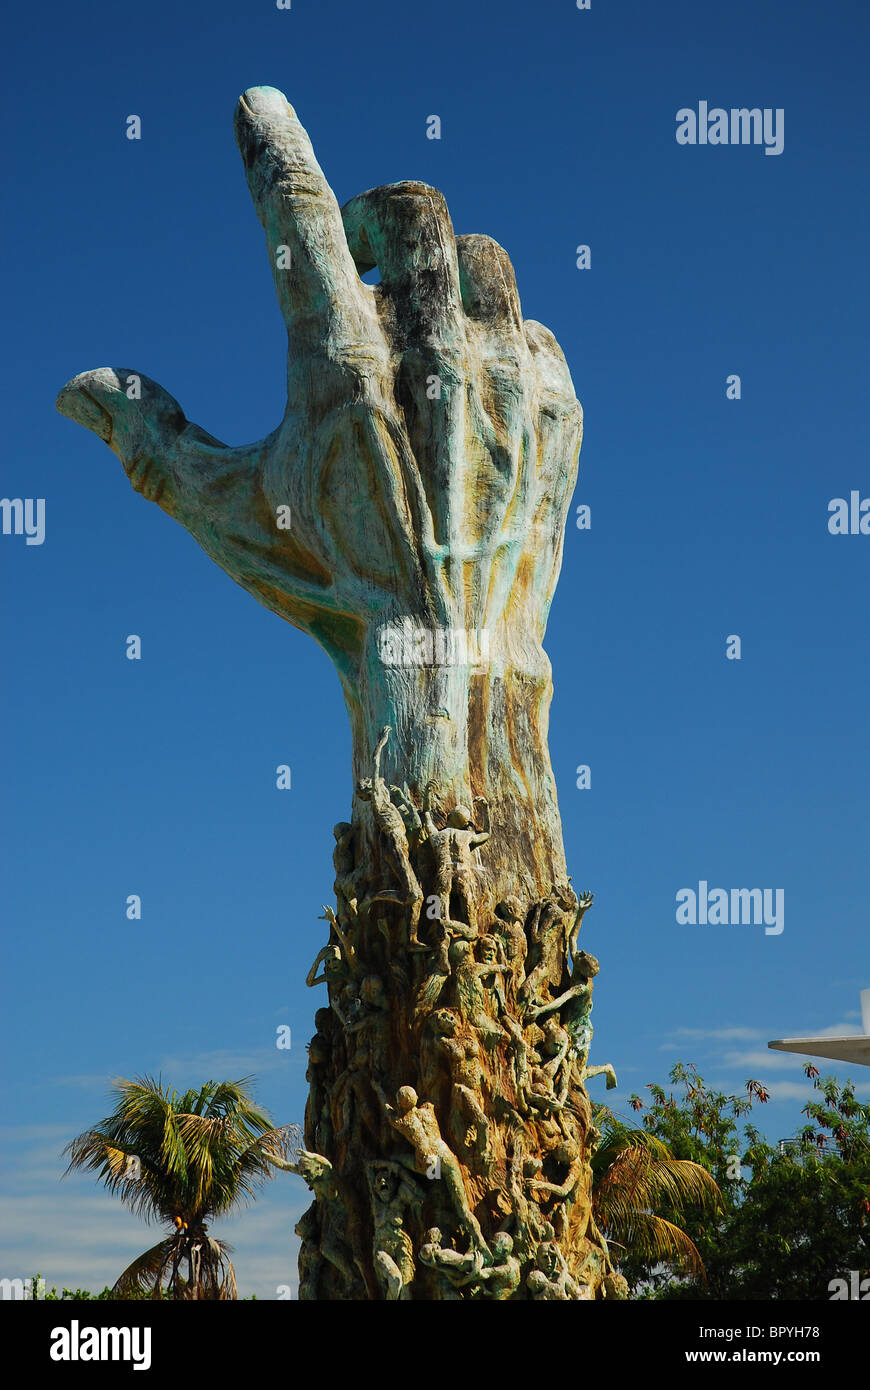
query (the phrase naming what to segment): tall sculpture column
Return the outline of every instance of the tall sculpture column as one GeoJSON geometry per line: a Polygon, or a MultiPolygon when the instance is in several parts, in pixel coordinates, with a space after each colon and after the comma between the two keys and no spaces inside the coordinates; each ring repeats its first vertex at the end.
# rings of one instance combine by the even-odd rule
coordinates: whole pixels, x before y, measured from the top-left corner
{"type": "Polygon", "coordinates": [[[592,1298],[617,1289],[604,1243],[590,1216],[588,1155],[595,1136],[585,1087],[594,958],[578,950],[576,929],[592,898],[578,899],[568,883],[547,734],[552,675],[541,644],[560,565],[567,508],[575,481],[583,418],[563,354],[549,330],[523,318],[510,259],[490,237],[455,236],[443,196],[415,181],[373,189],[340,208],[284,95],[266,86],[246,91],[236,110],[236,133],[290,339],[285,417],[273,435],[246,448],[229,448],[193,423],[165,390],[133,369],[97,369],[74,378],[57,398],[60,411],[96,432],[118,455],[135,489],[185,526],[209,555],[266,607],[315,638],[337,666],[352,726],[354,793],[351,821],[335,826],[336,906],[325,911],[329,936],[308,978],[330,991],[310,1052],[305,1148],[293,1162],[316,1195],[302,1223],[301,1298],[592,1298]],[[381,284],[369,287],[359,276],[376,266],[381,284]]]}

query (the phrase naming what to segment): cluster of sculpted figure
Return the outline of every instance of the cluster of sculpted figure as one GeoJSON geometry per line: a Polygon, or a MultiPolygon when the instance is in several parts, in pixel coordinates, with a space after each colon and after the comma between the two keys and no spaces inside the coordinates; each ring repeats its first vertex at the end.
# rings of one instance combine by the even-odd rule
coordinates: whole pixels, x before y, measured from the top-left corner
{"type": "Polygon", "coordinates": [[[323,908],[330,935],[307,975],[308,985],[327,984],[330,1008],[317,1010],[317,1032],[310,1046],[304,1151],[288,1169],[304,1177],[316,1199],[298,1226],[304,1245],[302,1297],[460,1298],[570,1300],[624,1295],[590,1208],[589,1143],[596,1133],[584,1081],[601,1073],[617,1084],[611,1065],[590,1067],[592,988],[599,961],[579,947],[579,927],[594,898],[562,882],[528,905],[513,896],[491,903],[480,853],[494,833],[486,800],[439,810],[435,783],[425,786],[418,807],[408,786],[387,785],[380,764],[391,731],[385,727],[374,751],[372,775],[359,782],[356,796],[372,813],[335,826],[335,908],[323,908]],[[369,1219],[346,1220],[361,1180],[369,1196],[369,1219]]]}

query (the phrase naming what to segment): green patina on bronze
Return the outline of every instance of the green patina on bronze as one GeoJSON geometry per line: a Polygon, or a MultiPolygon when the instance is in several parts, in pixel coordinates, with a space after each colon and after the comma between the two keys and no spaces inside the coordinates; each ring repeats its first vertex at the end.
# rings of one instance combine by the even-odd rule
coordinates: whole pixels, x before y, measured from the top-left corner
{"type": "Polygon", "coordinates": [[[266,86],[246,91],[236,110],[236,134],[267,245],[290,343],[285,419],[266,440],[232,449],[187,420],[175,399],[140,372],[104,368],[75,377],[60,394],[57,408],[110,443],[136,489],[186,527],[211,558],[264,605],[314,638],[332,658],[342,683],[353,735],[353,819],[335,826],[336,907],[324,909],[329,935],[307,979],[329,989],[309,1054],[305,1148],[282,1164],[305,1179],[316,1198],[301,1222],[300,1297],[331,1299],[586,1299],[614,1296],[613,1264],[591,1214],[589,1156],[597,1136],[583,1080],[610,1067],[588,1068],[593,957],[578,949],[577,930],[592,896],[577,897],[568,880],[547,737],[552,681],[542,641],[560,567],[567,510],[576,476],[583,421],[564,356],[549,330],[524,318],[506,251],[485,235],[455,236],[443,196],[423,183],[407,182],[368,191],[340,209],[285,96],[266,86]],[[381,283],[369,287],[359,276],[376,265],[381,283]]]}

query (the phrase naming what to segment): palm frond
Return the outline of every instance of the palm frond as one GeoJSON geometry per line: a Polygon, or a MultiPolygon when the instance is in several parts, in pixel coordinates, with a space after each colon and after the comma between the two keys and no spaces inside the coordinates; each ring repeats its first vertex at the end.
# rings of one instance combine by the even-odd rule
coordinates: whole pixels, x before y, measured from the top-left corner
{"type": "Polygon", "coordinates": [[[627,1223],[619,1227],[619,1240],[608,1228],[605,1233],[614,1245],[619,1245],[652,1264],[668,1264],[676,1266],[685,1273],[705,1281],[706,1272],[699,1252],[689,1236],[677,1225],[651,1212],[634,1212],[627,1223]]]}
{"type": "Polygon", "coordinates": [[[219,1291],[219,1297],[222,1301],[227,1300],[237,1300],[237,1287],[234,1266],[230,1261],[227,1261],[225,1275],[219,1291]]]}
{"type": "Polygon", "coordinates": [[[142,1254],[125,1269],[113,1287],[112,1292],[123,1295],[160,1290],[163,1277],[171,1262],[176,1245],[175,1237],[168,1237],[142,1254]]]}
{"type": "Polygon", "coordinates": [[[692,1161],[653,1157],[645,1147],[623,1149],[614,1158],[606,1172],[600,1176],[595,1188],[598,1208],[603,1213],[616,1203],[633,1207],[647,1207],[665,1203],[677,1210],[693,1204],[715,1211],[722,1203],[721,1193],[714,1179],[702,1166],[692,1161]]]}
{"type": "Polygon", "coordinates": [[[674,1158],[665,1142],[643,1130],[634,1130],[608,1113],[601,1140],[592,1158],[593,1180],[592,1201],[593,1217],[611,1242],[645,1261],[671,1263],[698,1277],[705,1278],[703,1264],[696,1246],[681,1227],[661,1214],[662,1209],[678,1219],[689,1209],[715,1213],[724,1205],[721,1192],[711,1174],[700,1163],[674,1158]]]}

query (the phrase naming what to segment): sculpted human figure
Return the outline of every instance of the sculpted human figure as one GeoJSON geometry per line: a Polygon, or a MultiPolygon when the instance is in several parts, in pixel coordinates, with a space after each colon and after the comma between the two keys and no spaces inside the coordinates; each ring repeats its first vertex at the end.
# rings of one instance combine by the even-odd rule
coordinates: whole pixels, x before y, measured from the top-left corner
{"type": "MultiPolygon", "coordinates": [[[[392,801],[387,783],[380,775],[380,759],[392,731],[390,726],[384,726],[374,753],[374,770],[372,778],[362,779],[357,786],[357,794],[360,799],[371,803],[375,822],[381,834],[386,860],[399,881],[405,904],[409,910],[408,927],[408,943],[411,948],[428,949],[418,940],[417,929],[424,896],[410,860],[410,851],[403,817],[392,801]]],[[[394,899],[391,891],[375,895],[374,901],[394,899]]]]}
{"type": "Polygon", "coordinates": [[[460,938],[453,940],[449,950],[449,958],[455,987],[456,1005],[461,1017],[476,1028],[487,1046],[491,1046],[504,1039],[505,1034],[491,1016],[483,981],[503,973],[505,967],[489,960],[482,962],[476,960],[472,943],[460,938]]]}
{"type": "Polygon", "coordinates": [[[530,1080],[524,1098],[528,1108],[546,1115],[552,1115],[561,1110],[563,1104],[553,1093],[552,1079],[543,1072],[541,1066],[532,1066],[530,1070],[530,1080]]]}
{"type": "Polygon", "coordinates": [[[334,890],[339,907],[340,914],[343,906],[349,907],[355,911],[357,896],[357,871],[355,865],[355,833],[352,825],[347,822],[339,822],[332,828],[336,843],[333,855],[333,864],[335,872],[334,890]]]}
{"type": "Polygon", "coordinates": [[[552,1240],[545,1240],[538,1244],[535,1258],[537,1267],[528,1274],[527,1287],[532,1298],[537,1301],[573,1301],[581,1299],[581,1290],[578,1284],[570,1275],[562,1260],[558,1245],[552,1240]]]}
{"type": "Polygon", "coordinates": [[[588,1067],[588,1056],[593,1035],[591,1020],[593,979],[599,972],[599,961],[585,951],[575,953],[573,957],[572,982],[571,987],[556,999],[528,1010],[528,1016],[538,1019],[559,1009],[562,1021],[571,1039],[569,1058],[574,1065],[574,1075],[579,1083],[602,1074],[607,1078],[607,1090],[617,1087],[617,1076],[611,1063],[588,1067]]]}
{"type": "Polygon", "coordinates": [[[543,1037],[539,1046],[540,1063],[535,1073],[541,1079],[545,1078],[549,1090],[559,1102],[559,1108],[564,1107],[571,1085],[571,1072],[572,1064],[569,1057],[572,1041],[570,1033],[551,1014],[543,1025],[543,1037]]]}
{"type": "Polygon", "coordinates": [[[510,1011],[505,981],[512,978],[512,966],[507,962],[500,935],[490,932],[480,937],[472,950],[476,951],[476,964],[471,952],[459,947],[456,954],[460,959],[456,974],[457,998],[489,1047],[504,1040],[506,1032],[512,1058],[518,1105],[521,1114],[527,1113],[530,1087],[529,1049],[522,1027],[510,1011]],[[482,983],[488,977],[491,984],[487,987],[482,983]]]}
{"type": "Polygon", "coordinates": [[[345,1010],[355,995],[355,985],[349,965],[339,945],[330,941],[318,954],[306,976],[306,986],[314,987],[325,982],[329,988],[330,1007],[343,1025],[347,1022],[345,1010]],[[322,971],[318,976],[317,971],[322,964],[322,971]]]}
{"type": "Polygon", "coordinates": [[[342,1198],[337,1186],[332,1163],[322,1155],[301,1148],[294,1161],[267,1154],[268,1161],[278,1169],[300,1176],[315,1196],[319,1221],[319,1246],[321,1255],[334,1266],[350,1285],[356,1284],[357,1276],[350,1253],[339,1232],[346,1227],[342,1198]]]}
{"type": "MultiPolygon", "coordinates": [[[[323,905],[324,909],[321,919],[329,922],[331,929],[331,934],[336,937],[341,949],[342,957],[347,967],[348,975],[360,975],[362,968],[358,960],[356,950],[350,932],[346,933],[332,908],[327,905],[323,905]]],[[[356,919],[357,909],[356,899],[353,899],[353,905],[347,907],[356,919]]]]}
{"type": "Polygon", "coordinates": [[[461,952],[451,955],[452,944],[460,939],[468,943],[476,940],[477,932],[476,920],[474,927],[456,920],[442,920],[440,916],[440,900],[436,900],[437,908],[435,915],[439,929],[434,955],[428,972],[419,989],[415,1010],[415,1017],[422,1018],[434,1008],[445,984],[452,971],[454,960],[461,952]]]}
{"type": "Polygon", "coordinates": [[[453,1291],[477,1282],[483,1267],[483,1252],[473,1245],[468,1252],[463,1254],[443,1245],[440,1228],[434,1227],[427,1232],[426,1238],[418,1253],[419,1262],[438,1271],[442,1277],[442,1298],[447,1300],[459,1296],[453,1291]]]}
{"type": "Polygon", "coordinates": [[[382,1127],[380,1110],[373,1097],[372,1078],[383,1073],[389,1028],[389,1003],[380,977],[369,975],[362,980],[358,994],[349,1004],[344,1020],[348,1052],[348,1065],[333,1085],[333,1106],[341,1116],[336,1138],[343,1141],[342,1153],[346,1154],[348,1145],[358,1142],[359,1130],[358,1121],[362,1122],[375,1142],[379,1143],[382,1127]]]}
{"type": "Polygon", "coordinates": [[[318,1297],[320,1275],[325,1261],[319,1248],[320,1226],[318,1205],[315,1201],[302,1215],[293,1227],[301,1242],[298,1270],[299,1274],[298,1301],[316,1301],[318,1297]]]}
{"type": "Polygon", "coordinates": [[[529,1181],[531,1187],[556,1199],[548,1217],[558,1238],[566,1237],[571,1224],[574,1205],[579,1203],[583,1218],[580,1226],[571,1232],[576,1240],[585,1237],[591,1210],[585,1195],[589,1180],[588,1166],[585,1157],[576,1144],[565,1141],[554,1150],[552,1157],[559,1164],[567,1165],[568,1170],[562,1182],[554,1183],[536,1176],[529,1181]]]}
{"type": "MultiPolygon", "coordinates": [[[[458,989],[464,991],[468,982],[466,978],[472,970],[474,960],[473,951],[468,944],[476,939],[476,929],[457,921],[443,921],[439,918],[440,935],[428,972],[419,986],[415,1000],[414,1017],[418,1022],[426,1017],[435,1007],[455,965],[460,962],[468,963],[458,989]],[[456,950],[452,948],[458,942],[456,950]]],[[[480,990],[479,997],[482,1008],[486,1007],[485,994],[480,990]]]]}
{"type": "Polygon", "coordinates": [[[391,800],[398,810],[402,818],[411,855],[415,855],[424,837],[424,830],[420,814],[414,804],[406,782],[402,789],[392,784],[389,789],[391,800]]]}
{"type": "Polygon", "coordinates": [[[505,1014],[503,1021],[511,1040],[510,1044],[513,1064],[513,1072],[517,1102],[516,1109],[521,1116],[527,1116],[529,1112],[529,1104],[532,1085],[530,1059],[534,1054],[527,1041],[522,1028],[510,1015],[505,1014]]]}
{"type": "Polygon", "coordinates": [[[382,1072],[386,1065],[386,1056],[389,1033],[390,1002],[382,979],[375,975],[368,975],[361,982],[358,995],[349,1008],[346,1032],[349,1037],[355,1036],[368,1046],[371,1064],[377,1074],[382,1072]]]}
{"type": "Polygon", "coordinates": [[[528,948],[525,927],[525,913],[518,899],[510,897],[496,904],[493,930],[499,934],[502,940],[505,959],[509,968],[509,994],[513,1003],[525,979],[525,964],[528,948]]]}
{"type": "Polygon", "coordinates": [[[454,807],[443,830],[438,828],[431,814],[432,796],[436,785],[430,781],[425,788],[423,802],[423,822],[432,859],[435,889],[440,905],[439,916],[443,925],[451,921],[451,895],[455,898],[473,937],[477,935],[477,900],[480,890],[480,878],[471,853],[490,838],[489,808],[485,798],[474,797],[474,805],[480,809],[484,829],[479,832],[474,829],[471,812],[461,805],[454,807]]]}
{"type": "Polygon", "coordinates": [[[441,1009],[432,1014],[431,1025],[438,1040],[439,1049],[447,1061],[452,1082],[451,1097],[451,1132],[466,1144],[468,1129],[474,1129],[473,1147],[481,1164],[485,1169],[490,1166],[493,1158],[490,1140],[490,1125],[481,1103],[486,1078],[480,1045],[470,1029],[461,1030],[459,1018],[451,1010],[441,1009]]]}
{"type": "Polygon", "coordinates": [[[503,979],[509,972],[499,938],[491,933],[479,937],[476,948],[476,955],[480,964],[498,967],[492,974],[489,988],[495,1008],[495,1013],[499,1017],[506,1013],[506,999],[503,979]]]}
{"type": "Polygon", "coordinates": [[[541,990],[549,983],[558,984],[561,967],[560,955],[564,934],[564,917],[571,904],[564,891],[554,887],[548,897],[534,905],[527,926],[529,949],[526,978],[518,992],[518,998],[530,1006],[534,1005],[541,990]]]}
{"type": "Polygon", "coordinates": [[[567,1080],[560,1093],[556,1093],[557,1076],[566,1059],[571,1043],[570,1035],[554,1020],[548,1020],[541,1034],[536,1048],[529,1051],[530,1065],[528,1086],[524,1096],[527,1106],[548,1114],[555,1114],[563,1110],[568,1086],[567,1080]]]}
{"type": "Polygon", "coordinates": [[[439,951],[428,974],[424,978],[416,992],[413,1017],[416,1023],[423,1021],[434,1009],[450,976],[451,970],[448,954],[451,937],[445,934],[444,949],[439,951]]]}
{"type": "Polygon", "coordinates": [[[349,981],[351,972],[340,947],[336,943],[330,942],[321,949],[306,976],[306,986],[313,987],[325,983],[332,985],[341,985],[349,981]],[[322,964],[322,972],[318,976],[317,971],[322,964]]]}
{"type": "Polygon", "coordinates": [[[357,1032],[364,1030],[371,1035],[383,1033],[390,1007],[383,981],[379,975],[368,974],[360,981],[358,994],[348,1010],[347,1032],[357,1032]]]}
{"type": "Polygon", "coordinates": [[[431,1102],[420,1104],[415,1090],[409,1086],[402,1086],[397,1093],[395,1107],[389,1104],[382,1090],[378,1088],[389,1124],[414,1148],[417,1171],[425,1173],[432,1180],[443,1180],[449,1192],[460,1224],[466,1232],[475,1248],[488,1255],[488,1248],[479,1224],[469,1205],[460,1164],[441,1136],[438,1120],[431,1102]]]}
{"type": "Polygon", "coordinates": [[[591,982],[599,972],[600,966],[597,958],[584,951],[575,953],[572,958],[571,986],[556,998],[537,1005],[530,1005],[526,1010],[526,1018],[538,1019],[559,1010],[576,999],[578,1003],[570,1010],[572,1020],[578,1020],[584,1012],[587,1017],[591,1010],[591,982]]]}
{"type": "Polygon", "coordinates": [[[367,1040],[358,1040],[356,1045],[349,1048],[348,1065],[335,1081],[332,1097],[333,1110],[337,1112],[339,1119],[334,1138],[341,1142],[339,1161],[341,1167],[350,1145],[359,1142],[359,1121],[363,1123],[376,1144],[380,1136],[379,1112],[371,1099],[371,1083],[369,1075],[370,1050],[367,1040]]]}
{"type": "Polygon", "coordinates": [[[584,1082],[599,1075],[605,1075],[606,1079],[606,1089],[612,1089],[617,1087],[618,1081],[613,1064],[602,1064],[594,1066],[583,1065],[580,1071],[580,1080],[584,1082]]]}
{"type": "Polygon", "coordinates": [[[319,1009],[315,1015],[316,1032],[308,1047],[308,1064],[305,1077],[309,1084],[309,1092],[305,1107],[304,1140],[310,1150],[319,1150],[330,1145],[332,1134],[329,1100],[325,1087],[325,1072],[332,1060],[332,1035],[331,1030],[333,1015],[329,1009],[319,1009]]]}
{"type": "Polygon", "coordinates": [[[421,1191],[399,1164],[387,1161],[377,1161],[367,1165],[367,1177],[371,1195],[373,1230],[373,1257],[376,1274],[384,1290],[387,1301],[407,1300],[415,1273],[412,1241],[404,1227],[405,1209],[417,1210],[422,1204],[423,1198],[421,1191]]]}
{"type": "Polygon", "coordinates": [[[506,1232],[497,1232],[491,1241],[492,1264],[481,1268],[478,1277],[482,1287],[482,1295],[486,1300],[503,1301],[510,1299],[521,1283],[521,1263],[514,1253],[514,1244],[512,1236],[506,1232]]]}
{"type": "Polygon", "coordinates": [[[575,917],[566,941],[566,956],[568,960],[572,959],[577,951],[579,933],[585,914],[592,905],[594,898],[594,894],[587,891],[578,895],[575,917]]]}

